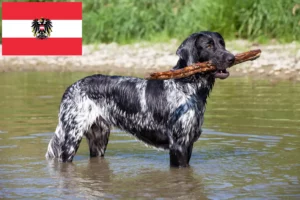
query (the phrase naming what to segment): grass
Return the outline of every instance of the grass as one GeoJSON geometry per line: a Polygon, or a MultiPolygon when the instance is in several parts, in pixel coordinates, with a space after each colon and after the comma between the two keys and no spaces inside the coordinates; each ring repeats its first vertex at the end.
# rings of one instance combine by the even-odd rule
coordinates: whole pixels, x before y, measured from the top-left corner
{"type": "Polygon", "coordinates": [[[300,40],[300,5],[300,0],[212,0],[118,0],[83,0],[83,39],[84,43],[101,43],[116,42],[122,44],[145,40],[150,41],[166,41],[172,38],[182,39],[194,32],[205,30],[215,31],[220,32],[227,39],[241,38],[259,42],[266,42],[271,39],[275,39],[280,42],[288,42],[300,40]]]}

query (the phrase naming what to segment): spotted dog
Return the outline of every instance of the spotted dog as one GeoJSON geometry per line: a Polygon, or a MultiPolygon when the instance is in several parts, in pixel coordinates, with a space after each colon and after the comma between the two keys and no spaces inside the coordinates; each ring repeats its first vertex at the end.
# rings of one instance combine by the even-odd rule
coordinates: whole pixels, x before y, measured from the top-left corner
{"type": "Polygon", "coordinates": [[[216,78],[224,79],[228,77],[230,73],[225,69],[233,64],[236,57],[225,49],[225,43],[223,38],[219,33],[204,31],[189,36],[179,47],[176,54],[180,57],[174,69],[180,69],[197,62],[211,61],[217,68],[215,72],[198,73],[187,78],[164,80],[146,80],[141,78],[118,76],[94,75],[83,78],[68,87],[63,95],[60,106],[58,126],[48,146],[46,157],[50,159],[57,158],[63,162],[71,162],[77,151],[83,136],[87,138],[91,157],[104,156],[109,139],[110,129],[114,126],[131,134],[148,145],[169,150],[170,160],[170,165],[176,167],[185,167],[189,165],[194,142],[198,140],[203,122],[206,102],[209,94],[213,87],[216,78]]]}

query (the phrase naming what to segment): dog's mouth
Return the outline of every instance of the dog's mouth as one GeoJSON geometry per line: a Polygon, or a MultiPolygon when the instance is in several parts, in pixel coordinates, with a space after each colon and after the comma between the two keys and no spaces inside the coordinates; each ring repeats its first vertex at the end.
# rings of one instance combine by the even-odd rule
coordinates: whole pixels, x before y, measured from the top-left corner
{"type": "Polygon", "coordinates": [[[214,76],[215,78],[226,79],[228,77],[229,77],[230,74],[229,73],[226,69],[221,69],[223,70],[218,70],[214,72],[214,76]]]}

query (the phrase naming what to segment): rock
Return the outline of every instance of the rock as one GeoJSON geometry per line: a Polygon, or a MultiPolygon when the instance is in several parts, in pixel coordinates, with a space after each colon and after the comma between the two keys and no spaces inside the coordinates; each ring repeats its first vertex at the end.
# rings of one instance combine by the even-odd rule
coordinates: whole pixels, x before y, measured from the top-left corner
{"type": "Polygon", "coordinates": [[[300,48],[297,52],[295,57],[297,58],[295,59],[300,59],[300,48]]]}
{"type": "MultiPolygon", "coordinates": [[[[178,59],[176,52],[180,41],[176,40],[172,40],[167,43],[158,43],[154,44],[145,42],[126,45],[118,45],[117,43],[93,45],[83,45],[83,56],[65,56],[61,57],[57,56],[14,56],[0,57],[0,71],[38,70],[39,71],[62,71],[66,70],[70,71],[74,70],[79,71],[89,71],[94,72],[97,68],[99,72],[117,70],[121,73],[129,73],[133,72],[144,73],[146,69],[152,71],[170,69],[175,65],[178,59]]],[[[274,43],[270,45],[260,45],[253,47],[249,41],[244,40],[226,41],[228,49],[235,54],[241,52],[246,51],[246,49],[253,49],[260,48],[262,51],[261,57],[256,60],[242,64],[233,68],[237,74],[242,73],[249,75],[256,73],[268,75],[273,75],[285,77],[284,74],[290,74],[294,72],[300,73],[300,52],[299,43],[295,42],[288,44],[280,44],[274,43]]]]}
{"type": "Polygon", "coordinates": [[[265,70],[264,69],[260,69],[259,68],[258,73],[264,73],[265,70]]]}

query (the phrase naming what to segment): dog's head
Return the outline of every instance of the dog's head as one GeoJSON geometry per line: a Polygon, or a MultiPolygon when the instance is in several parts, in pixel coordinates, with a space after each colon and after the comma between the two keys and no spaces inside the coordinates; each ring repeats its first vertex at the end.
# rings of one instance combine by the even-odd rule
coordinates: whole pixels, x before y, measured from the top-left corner
{"type": "Polygon", "coordinates": [[[185,67],[194,63],[200,62],[211,61],[214,66],[218,69],[214,72],[210,74],[216,78],[224,79],[228,77],[230,73],[226,69],[234,63],[235,59],[234,55],[225,49],[225,42],[223,38],[219,33],[215,32],[203,31],[204,32],[195,33],[190,36],[186,39],[183,42],[179,47],[176,53],[180,57],[178,64],[173,69],[177,69],[185,67]]]}

